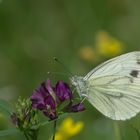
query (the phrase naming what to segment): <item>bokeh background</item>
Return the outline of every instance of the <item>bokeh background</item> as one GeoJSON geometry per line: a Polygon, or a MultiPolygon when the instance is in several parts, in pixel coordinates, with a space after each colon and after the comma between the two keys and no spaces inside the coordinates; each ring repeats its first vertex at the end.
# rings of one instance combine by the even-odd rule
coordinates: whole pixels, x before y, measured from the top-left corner
{"type": "MultiPolygon", "coordinates": [[[[56,57],[66,65],[73,74],[84,75],[100,63],[108,59],[123,53],[139,50],[140,42],[140,0],[83,0],[42,0],[38,1],[32,0],[0,0],[0,99],[4,99],[14,103],[19,96],[24,97],[29,97],[34,89],[43,81],[49,77],[53,83],[60,79],[69,82],[69,73],[64,67],[53,60],[53,57],[56,57]],[[48,76],[47,71],[52,73],[48,76]]],[[[103,116],[87,102],[85,102],[86,110],[85,112],[70,115],[74,121],[81,121],[84,125],[83,129],[75,136],[69,139],[74,140],[139,140],[138,135],[140,136],[140,132],[138,133],[140,126],[140,115],[139,115],[131,120],[124,122],[115,122],[103,116]]],[[[52,125],[50,124],[41,129],[39,137],[39,140],[49,140],[52,132],[52,125]]],[[[12,126],[9,119],[5,117],[1,112],[0,115],[0,129],[2,130],[12,126]]],[[[0,140],[24,140],[23,134],[16,134],[8,137],[0,137],[0,140]]]]}

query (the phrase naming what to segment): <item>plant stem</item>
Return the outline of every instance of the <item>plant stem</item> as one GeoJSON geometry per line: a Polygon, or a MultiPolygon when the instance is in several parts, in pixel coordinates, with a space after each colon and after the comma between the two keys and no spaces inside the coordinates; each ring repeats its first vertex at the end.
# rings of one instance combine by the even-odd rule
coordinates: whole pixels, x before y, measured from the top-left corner
{"type": "Polygon", "coordinates": [[[134,124],[130,124],[131,128],[134,129],[138,138],[138,140],[140,140],[140,134],[139,129],[138,129],[134,126],[132,125],[134,124]]]}
{"type": "Polygon", "coordinates": [[[115,140],[121,140],[121,135],[119,125],[117,122],[114,122],[114,128],[115,136],[115,140]]]}
{"type": "Polygon", "coordinates": [[[56,126],[57,124],[56,125],[57,121],[56,119],[54,122],[54,130],[52,140],[55,140],[56,126]]]}
{"type": "Polygon", "coordinates": [[[38,138],[38,130],[35,130],[33,134],[33,140],[37,140],[38,138]]]}
{"type": "Polygon", "coordinates": [[[26,140],[30,140],[27,133],[25,131],[24,133],[26,140]]]}
{"type": "Polygon", "coordinates": [[[140,134],[139,130],[135,128],[136,133],[138,138],[138,140],[140,140],[140,134]]]}

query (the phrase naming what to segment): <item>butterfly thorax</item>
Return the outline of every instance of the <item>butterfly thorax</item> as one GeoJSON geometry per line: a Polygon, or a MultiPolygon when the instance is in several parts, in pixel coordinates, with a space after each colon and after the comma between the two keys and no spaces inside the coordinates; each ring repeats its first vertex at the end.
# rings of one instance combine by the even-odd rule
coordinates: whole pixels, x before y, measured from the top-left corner
{"type": "Polygon", "coordinates": [[[78,93],[80,97],[83,96],[85,96],[87,92],[87,86],[86,88],[87,85],[85,79],[84,81],[84,77],[78,76],[74,76],[70,78],[71,82],[73,83],[71,84],[75,86],[78,93]]]}

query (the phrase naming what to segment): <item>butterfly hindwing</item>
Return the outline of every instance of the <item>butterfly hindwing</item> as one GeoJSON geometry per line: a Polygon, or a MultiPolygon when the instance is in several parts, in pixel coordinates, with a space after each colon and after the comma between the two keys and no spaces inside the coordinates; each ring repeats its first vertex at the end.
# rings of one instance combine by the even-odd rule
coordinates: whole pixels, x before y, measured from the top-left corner
{"type": "MultiPolygon", "coordinates": [[[[108,81],[109,77],[108,75],[107,77],[105,77],[98,79],[98,84],[96,85],[96,79],[92,81],[95,85],[93,86],[92,87],[92,83],[89,83],[87,98],[92,105],[98,110],[106,116],[110,117],[111,119],[118,120],[125,120],[130,118],[136,115],[140,110],[140,87],[134,82],[138,82],[134,80],[133,83],[131,83],[129,78],[128,77],[120,78],[120,79],[112,81],[113,78],[115,79],[115,77],[110,77],[111,81],[108,81]],[[106,84],[103,84],[103,81],[106,81],[106,84]],[[121,83],[118,81],[121,80],[121,83]],[[122,84],[123,82],[123,86],[122,84]],[[99,82],[100,81],[102,82],[99,82]],[[107,83],[108,82],[110,83],[107,83]]],[[[116,78],[117,79],[117,75],[116,78]]]]}

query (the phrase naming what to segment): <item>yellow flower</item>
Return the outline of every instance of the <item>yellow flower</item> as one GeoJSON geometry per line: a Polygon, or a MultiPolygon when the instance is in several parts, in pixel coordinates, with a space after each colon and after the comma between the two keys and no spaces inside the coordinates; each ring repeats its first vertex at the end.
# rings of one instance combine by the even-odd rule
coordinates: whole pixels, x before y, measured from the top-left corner
{"type": "Polygon", "coordinates": [[[122,50],[123,52],[123,47],[124,47],[122,43],[116,39],[110,36],[107,32],[103,31],[99,31],[101,32],[98,32],[96,39],[95,45],[96,47],[96,49],[99,55],[106,57],[110,57],[115,56],[119,54],[121,54],[122,50]]]}
{"type": "Polygon", "coordinates": [[[84,125],[83,122],[79,121],[78,122],[74,122],[72,118],[66,118],[62,123],[58,129],[55,136],[55,140],[67,140],[73,136],[77,135],[82,129],[84,125]]]}
{"type": "Polygon", "coordinates": [[[91,46],[86,46],[84,47],[83,47],[79,50],[79,54],[80,58],[84,60],[89,62],[93,62],[93,61],[95,57],[94,50],[93,52],[93,47],[91,46]]]}

